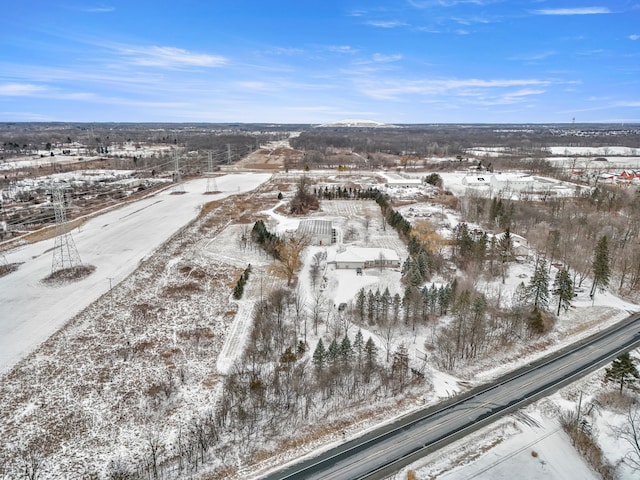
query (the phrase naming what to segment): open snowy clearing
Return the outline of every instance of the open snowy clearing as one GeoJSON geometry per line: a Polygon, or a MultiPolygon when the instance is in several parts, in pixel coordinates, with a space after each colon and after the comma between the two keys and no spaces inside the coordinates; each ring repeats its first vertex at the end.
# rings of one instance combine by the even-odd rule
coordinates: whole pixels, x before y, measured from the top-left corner
{"type": "Polygon", "coordinates": [[[0,314],[0,374],[5,372],[81,310],[102,295],[136,269],[140,261],[152,254],[154,250],[180,228],[195,218],[204,203],[251,190],[269,179],[269,174],[247,174],[226,175],[217,179],[219,194],[205,196],[206,178],[184,183],[184,194],[173,194],[171,189],[93,218],[71,233],[83,263],[97,267],[93,274],[77,282],[56,287],[46,286],[41,282],[51,271],[54,240],[25,245],[6,254],[7,262],[21,264],[17,271],[0,278],[0,303],[2,307],[0,314]]]}

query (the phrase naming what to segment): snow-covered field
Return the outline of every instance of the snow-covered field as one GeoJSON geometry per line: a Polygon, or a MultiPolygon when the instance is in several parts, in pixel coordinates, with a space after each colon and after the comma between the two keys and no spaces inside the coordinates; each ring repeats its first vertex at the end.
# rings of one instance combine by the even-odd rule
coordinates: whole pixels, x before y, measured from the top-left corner
{"type": "MultiPolygon", "coordinates": [[[[93,304],[70,333],[56,339],[44,355],[33,357],[33,372],[50,360],[49,356],[77,340],[103,338],[105,326],[92,322],[115,317],[113,329],[132,329],[117,338],[118,344],[99,348],[119,348],[131,339],[131,360],[119,360],[111,367],[113,378],[104,384],[84,385],[79,410],[90,419],[92,437],[87,439],[87,452],[77,453],[71,444],[67,456],[75,455],[80,463],[94,452],[100,459],[137,457],[127,447],[144,449],[153,434],[161,433],[174,441],[177,425],[185,426],[217,393],[221,376],[229,372],[240,354],[251,323],[251,308],[259,297],[276,283],[266,268],[270,260],[260,251],[239,248],[238,239],[253,223],[224,225],[224,218],[215,219],[222,225],[215,237],[204,237],[184,247],[177,245],[163,255],[176,255],[156,270],[164,276],[160,281],[144,271],[136,278],[130,275],[168,239],[197,215],[203,203],[251,190],[270,179],[268,174],[231,174],[216,179],[220,195],[204,195],[206,180],[187,181],[184,194],[174,194],[169,190],[96,217],[72,233],[83,263],[97,267],[93,275],[70,285],[49,288],[40,282],[51,270],[53,240],[24,246],[7,254],[8,262],[23,262],[17,271],[0,278],[0,375],[9,370],[86,306],[93,304]],[[162,335],[135,332],[128,324],[133,303],[141,307],[145,292],[133,291],[147,279],[159,299],[174,286],[184,288],[183,277],[223,265],[227,272],[244,268],[249,262],[255,267],[244,298],[237,302],[223,301],[218,309],[214,301],[229,297],[229,285],[208,293],[216,299],[182,299],[174,305],[169,298],[155,309],[162,335]],[[162,393],[118,400],[117,408],[109,403],[122,394],[116,391],[118,375],[147,374],[135,361],[142,362],[152,342],[166,342],[159,364],[169,372],[185,371],[187,380],[163,400],[162,393]],[[166,419],[131,417],[128,429],[106,425],[111,415],[124,415],[121,411],[146,412],[152,399],[172,413],[166,419]],[[148,420],[163,426],[152,432],[139,427],[148,420]],[[212,329],[197,337],[193,325],[206,325],[212,329]],[[216,348],[204,351],[198,347],[200,341],[215,343],[216,348]],[[212,357],[206,367],[198,364],[200,356],[212,357]],[[111,434],[118,446],[104,447],[111,434]],[[113,312],[102,312],[113,302],[113,312]],[[105,295],[113,287],[114,298],[105,295]]],[[[411,467],[423,478],[515,478],[535,479],[542,478],[597,478],[575,452],[555,419],[560,407],[570,407],[569,395],[559,393],[453,446],[411,467]]],[[[406,257],[406,248],[389,226],[384,230],[375,202],[344,200],[322,201],[322,209],[311,217],[333,221],[340,237],[356,245],[395,249],[401,259],[406,257]]],[[[573,303],[574,309],[562,314],[549,341],[551,348],[559,348],[639,309],[607,293],[597,295],[594,302],[581,293],[573,303]]],[[[398,270],[369,269],[361,276],[326,265],[321,279],[322,293],[334,306],[352,302],[360,287],[401,292],[398,270]]],[[[425,400],[432,403],[532,359],[521,355],[515,363],[509,362],[511,353],[495,356],[474,367],[463,380],[439,371],[431,361],[426,367],[425,400]]],[[[34,387],[34,399],[20,398],[10,422],[25,421],[31,435],[40,423],[34,412],[54,411],[48,400],[59,400],[52,384],[34,387]]],[[[424,344],[432,335],[431,328],[421,327],[394,337],[394,348],[403,343],[408,349],[411,365],[424,368],[424,344]]],[[[429,216],[439,231],[451,230],[457,222],[456,213],[441,206],[431,208],[424,200],[429,194],[424,190],[412,214],[429,216]]],[[[533,263],[513,264],[504,284],[498,281],[484,286],[487,294],[498,292],[507,299],[520,281],[527,281],[533,271],[533,263]]],[[[341,247],[308,247],[298,281],[298,293],[306,299],[308,309],[317,290],[311,283],[309,270],[313,255],[341,247]]],[[[263,212],[270,230],[282,233],[295,230],[300,220],[278,213],[274,187],[272,207],[263,212]]],[[[464,174],[442,174],[446,188],[458,195],[467,191],[461,180],[464,174]]],[[[355,436],[374,425],[374,421],[363,421],[348,433],[355,436]]],[[[604,425],[599,429],[609,452],[615,449],[604,425]]],[[[374,329],[362,332],[383,348],[385,344],[374,329]]],[[[397,190],[410,202],[413,189],[397,190]]],[[[66,392],[62,408],[73,405],[66,392]]],[[[256,473],[240,469],[239,479],[256,473]]],[[[101,367],[87,358],[88,370],[101,367]]],[[[329,437],[324,438],[324,446],[341,438],[329,437]]],[[[291,460],[299,452],[291,451],[285,460],[291,460]]],[[[402,207],[403,215],[409,213],[409,204],[402,207]]],[[[311,349],[318,337],[310,335],[311,349]]],[[[78,388],[69,378],[67,388],[78,388]]],[[[149,364],[157,368],[157,357],[149,364]]],[[[29,365],[21,365],[29,376],[29,365]]],[[[81,358],[77,368],[85,369],[81,358]]],[[[598,381],[587,384],[596,389],[598,381]]]]}
{"type": "Polygon", "coordinates": [[[54,240],[28,244],[5,254],[8,263],[20,263],[18,270],[0,279],[0,374],[5,372],[81,310],[102,295],[136,269],[140,261],[152,254],[154,250],[180,228],[195,218],[204,203],[231,195],[252,190],[270,178],[268,174],[227,174],[217,179],[219,194],[205,196],[206,180],[200,179],[184,183],[185,194],[173,194],[171,189],[93,218],[71,233],[83,264],[95,266],[95,272],[79,282],[54,287],[43,284],[42,280],[51,273],[54,240]]]}

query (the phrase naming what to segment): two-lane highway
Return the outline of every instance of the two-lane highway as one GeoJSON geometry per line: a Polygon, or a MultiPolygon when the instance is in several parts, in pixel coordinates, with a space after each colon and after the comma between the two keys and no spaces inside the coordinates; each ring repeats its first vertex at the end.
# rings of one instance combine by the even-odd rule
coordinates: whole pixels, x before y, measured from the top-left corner
{"type": "Polygon", "coordinates": [[[331,479],[335,480],[382,479],[423,456],[436,450],[494,421],[498,418],[547,395],[606,364],[621,353],[640,346],[640,314],[635,314],[623,321],[591,337],[508,374],[487,385],[479,387],[444,404],[419,411],[396,422],[303,462],[298,463],[266,476],[265,480],[331,479]]]}

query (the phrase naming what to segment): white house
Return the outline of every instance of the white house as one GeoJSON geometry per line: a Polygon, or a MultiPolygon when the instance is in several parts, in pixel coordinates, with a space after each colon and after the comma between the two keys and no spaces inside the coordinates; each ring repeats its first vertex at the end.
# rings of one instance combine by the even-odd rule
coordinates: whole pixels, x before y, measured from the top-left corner
{"type": "Polygon", "coordinates": [[[493,191],[501,191],[506,190],[515,191],[532,190],[534,186],[535,182],[534,178],[530,175],[521,173],[497,173],[490,176],[490,183],[493,191]]]}
{"type": "Polygon", "coordinates": [[[474,175],[467,175],[462,178],[461,183],[468,187],[483,187],[488,188],[490,185],[490,176],[482,174],[478,174],[474,175]]]}
{"type": "Polygon", "coordinates": [[[401,264],[398,254],[393,249],[358,247],[348,247],[347,249],[334,255],[333,258],[328,258],[328,263],[333,263],[339,269],[345,269],[382,268],[399,268],[401,264]]]}
{"type": "MultiPolygon", "coordinates": [[[[512,252],[515,257],[525,259],[531,257],[532,253],[527,239],[519,235],[510,232],[512,247],[512,252]]],[[[496,241],[499,242],[504,237],[505,233],[504,232],[495,235],[496,241]]]]}

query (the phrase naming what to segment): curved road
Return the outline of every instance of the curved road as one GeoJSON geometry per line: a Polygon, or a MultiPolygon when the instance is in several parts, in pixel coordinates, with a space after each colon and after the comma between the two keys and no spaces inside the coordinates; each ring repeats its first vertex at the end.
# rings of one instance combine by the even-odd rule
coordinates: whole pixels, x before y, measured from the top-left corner
{"type": "Polygon", "coordinates": [[[266,476],[264,480],[293,480],[330,479],[334,480],[383,479],[420,458],[494,421],[498,418],[549,394],[608,363],[619,354],[640,346],[640,314],[634,314],[623,321],[584,340],[508,374],[491,383],[474,389],[443,404],[421,410],[398,421],[303,462],[298,463],[266,476]]]}

